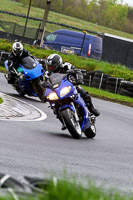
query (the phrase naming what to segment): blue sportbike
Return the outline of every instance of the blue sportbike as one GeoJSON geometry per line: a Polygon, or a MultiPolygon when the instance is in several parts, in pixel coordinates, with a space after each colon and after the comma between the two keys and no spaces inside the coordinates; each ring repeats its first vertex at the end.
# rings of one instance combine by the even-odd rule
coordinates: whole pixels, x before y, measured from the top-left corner
{"type": "MultiPolygon", "coordinates": [[[[37,60],[38,59],[33,58],[29,56],[26,57],[22,59],[21,60],[17,69],[16,70],[13,66],[12,69],[12,73],[15,74],[14,78],[16,79],[12,85],[15,90],[22,96],[26,95],[33,96],[37,97],[37,96],[41,97],[43,94],[43,88],[42,83],[44,79],[44,73],[45,71],[42,66],[37,60]]],[[[8,60],[6,60],[4,64],[5,64],[5,67],[8,73],[9,70],[8,67],[8,60]]],[[[8,78],[7,75],[6,73],[5,77],[8,78]]]]}
{"type": "Polygon", "coordinates": [[[73,138],[77,139],[81,138],[83,132],[87,138],[91,138],[95,137],[96,133],[95,120],[95,116],[90,113],[89,112],[85,102],[77,91],[71,80],[71,76],[68,74],[54,73],[49,76],[49,77],[47,81],[45,95],[46,99],[50,104],[50,106],[56,116],[60,121],[63,125],[63,127],[68,130],[73,138]]]}

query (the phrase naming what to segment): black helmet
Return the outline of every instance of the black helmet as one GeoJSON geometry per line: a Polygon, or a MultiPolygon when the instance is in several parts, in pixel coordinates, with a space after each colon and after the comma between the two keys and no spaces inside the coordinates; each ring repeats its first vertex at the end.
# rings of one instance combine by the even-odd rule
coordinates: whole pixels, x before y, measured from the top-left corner
{"type": "Polygon", "coordinates": [[[15,42],[12,47],[12,51],[15,56],[21,56],[23,52],[23,45],[19,42],[15,42]]]}
{"type": "Polygon", "coordinates": [[[49,72],[58,72],[59,71],[61,67],[63,62],[61,56],[57,54],[52,54],[50,55],[49,55],[46,61],[47,69],[49,72]]]}

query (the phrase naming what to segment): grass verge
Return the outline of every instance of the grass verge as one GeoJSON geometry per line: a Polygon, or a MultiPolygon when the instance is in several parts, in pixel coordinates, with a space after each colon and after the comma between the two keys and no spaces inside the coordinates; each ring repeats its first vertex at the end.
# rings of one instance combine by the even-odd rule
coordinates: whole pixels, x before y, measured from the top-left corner
{"type": "MultiPolygon", "coordinates": [[[[111,189],[107,191],[102,187],[96,187],[94,183],[88,182],[88,185],[85,189],[81,184],[77,184],[74,180],[73,182],[69,182],[66,180],[59,180],[56,182],[52,180],[51,179],[48,183],[41,185],[41,188],[38,184],[40,190],[44,191],[43,194],[39,195],[29,196],[25,194],[23,197],[21,193],[19,199],[31,200],[29,199],[36,200],[82,200],[80,199],[85,200],[132,200],[132,198],[130,194],[121,194],[115,189],[111,189]]],[[[15,199],[11,197],[6,196],[4,197],[0,197],[0,200],[11,200],[15,199]]],[[[16,195],[19,197],[19,193],[16,195]]],[[[16,199],[18,199],[18,198],[14,198],[16,199]]]]}
{"type": "Polygon", "coordinates": [[[3,100],[0,96],[0,105],[3,101],[3,100]]]}
{"type": "Polygon", "coordinates": [[[123,96],[118,94],[110,93],[110,92],[98,89],[86,86],[83,85],[82,87],[90,93],[92,97],[94,97],[104,100],[113,102],[125,105],[132,107],[133,107],[133,98],[125,96],[123,96]]]}
{"type": "Polygon", "coordinates": [[[95,184],[89,182],[87,188],[82,188],[84,187],[75,183],[77,182],[72,182],[71,184],[70,182],[63,180],[59,180],[56,185],[51,181],[47,189],[48,192],[46,194],[45,199],[44,196],[42,196],[38,199],[43,200],[43,199],[52,200],[64,200],[62,199],[71,200],[75,200],[73,199],[80,200],[102,200],[122,200],[127,199],[125,200],[129,200],[132,198],[125,195],[121,195],[117,192],[115,192],[112,190],[105,192],[103,188],[101,187],[96,187],[95,184]]]}

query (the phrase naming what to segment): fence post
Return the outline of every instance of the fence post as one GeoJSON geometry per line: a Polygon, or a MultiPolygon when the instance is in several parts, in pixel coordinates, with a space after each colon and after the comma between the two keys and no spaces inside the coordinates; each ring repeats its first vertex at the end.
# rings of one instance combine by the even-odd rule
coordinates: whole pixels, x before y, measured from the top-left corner
{"type": "Polygon", "coordinates": [[[51,6],[51,0],[47,0],[46,5],[45,13],[44,14],[42,23],[41,28],[42,30],[43,28],[43,32],[41,34],[40,32],[39,39],[41,40],[40,44],[40,48],[42,46],[43,42],[44,34],[45,36],[46,24],[47,20],[49,11],[51,6]]]}
{"type": "Polygon", "coordinates": [[[83,31],[84,35],[81,47],[80,54],[81,55],[83,48],[83,46],[85,38],[87,32],[85,31],[83,31]]]}
{"type": "Polygon", "coordinates": [[[23,34],[23,38],[22,41],[23,41],[25,34],[27,24],[30,10],[31,5],[31,1],[33,0],[30,0],[27,14],[25,25],[23,34]]]}
{"type": "Polygon", "coordinates": [[[15,22],[13,30],[13,35],[14,35],[16,27],[17,24],[15,22]]]}
{"type": "Polygon", "coordinates": [[[41,23],[39,23],[39,26],[36,32],[35,40],[38,40],[39,33],[40,31],[41,23]]]}

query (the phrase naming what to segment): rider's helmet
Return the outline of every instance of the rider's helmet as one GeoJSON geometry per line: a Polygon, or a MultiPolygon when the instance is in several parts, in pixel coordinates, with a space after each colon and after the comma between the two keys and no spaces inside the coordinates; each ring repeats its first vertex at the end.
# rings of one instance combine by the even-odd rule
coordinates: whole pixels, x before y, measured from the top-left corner
{"type": "Polygon", "coordinates": [[[47,69],[49,72],[59,72],[60,68],[62,67],[63,61],[60,55],[56,54],[52,54],[50,55],[49,55],[46,61],[47,69]]]}
{"type": "Polygon", "coordinates": [[[15,42],[12,47],[12,51],[15,56],[21,56],[23,52],[23,45],[19,42],[15,42]]]}

